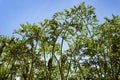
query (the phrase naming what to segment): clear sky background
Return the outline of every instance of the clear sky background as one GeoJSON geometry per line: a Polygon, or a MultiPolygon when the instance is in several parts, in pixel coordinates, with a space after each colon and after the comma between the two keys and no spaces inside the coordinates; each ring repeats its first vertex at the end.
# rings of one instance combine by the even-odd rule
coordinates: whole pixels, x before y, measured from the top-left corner
{"type": "Polygon", "coordinates": [[[73,7],[75,5],[77,5],[84,1],[85,3],[86,1],[86,5],[91,5],[96,8],[95,12],[96,12],[98,19],[102,22],[103,22],[103,18],[106,16],[111,18],[111,14],[120,15],[120,0],[0,0],[0,35],[5,35],[10,36],[14,30],[15,29],[19,29],[21,24],[28,22],[32,24],[33,23],[37,23],[44,20],[46,18],[51,18],[54,13],[56,12],[63,11],[65,9],[69,9],[73,7]]]}

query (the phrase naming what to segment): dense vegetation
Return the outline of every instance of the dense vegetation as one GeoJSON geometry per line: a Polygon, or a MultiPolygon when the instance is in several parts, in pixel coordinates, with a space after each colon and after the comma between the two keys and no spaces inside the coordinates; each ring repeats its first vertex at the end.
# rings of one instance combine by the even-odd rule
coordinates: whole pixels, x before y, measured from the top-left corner
{"type": "Polygon", "coordinates": [[[16,76],[21,78],[19,79],[22,80],[120,80],[120,17],[118,16],[113,15],[112,19],[107,18],[105,17],[105,22],[100,24],[98,20],[94,11],[96,9],[91,6],[87,6],[83,3],[79,4],[81,5],[75,6],[69,10],[66,10],[66,9],[62,12],[55,13],[51,19],[46,19],[42,22],[39,23],[39,25],[27,23],[25,24],[21,24],[21,28],[19,30],[15,30],[14,32],[17,36],[8,37],[1,35],[0,38],[0,80],[13,80],[16,76]]]}

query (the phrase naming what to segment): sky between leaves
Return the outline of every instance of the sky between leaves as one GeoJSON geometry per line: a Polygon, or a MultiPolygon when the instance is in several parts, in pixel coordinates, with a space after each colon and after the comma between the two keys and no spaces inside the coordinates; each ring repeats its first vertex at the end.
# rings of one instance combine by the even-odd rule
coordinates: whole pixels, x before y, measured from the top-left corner
{"type": "Polygon", "coordinates": [[[96,8],[95,12],[96,12],[98,19],[102,22],[103,22],[103,18],[106,16],[110,18],[111,18],[112,14],[119,15],[120,15],[120,0],[0,0],[0,35],[4,35],[11,36],[14,29],[19,29],[21,24],[28,22],[32,24],[34,23],[38,23],[38,22],[42,21],[47,18],[51,18],[54,13],[57,12],[63,11],[65,9],[69,9],[73,7],[75,5],[77,5],[84,1],[86,4],[87,5],[91,5],[96,8]]]}

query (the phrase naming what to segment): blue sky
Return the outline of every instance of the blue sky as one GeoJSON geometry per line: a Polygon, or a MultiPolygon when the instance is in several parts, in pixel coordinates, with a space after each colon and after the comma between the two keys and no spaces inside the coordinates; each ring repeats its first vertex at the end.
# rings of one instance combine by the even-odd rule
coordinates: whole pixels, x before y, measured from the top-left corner
{"type": "Polygon", "coordinates": [[[12,33],[14,30],[15,29],[19,29],[21,24],[28,22],[32,24],[33,23],[37,23],[44,20],[46,18],[51,18],[54,13],[57,12],[65,10],[63,9],[68,9],[74,7],[72,6],[77,5],[84,1],[85,3],[86,1],[86,5],[91,5],[96,8],[95,12],[96,12],[98,18],[102,23],[104,17],[106,16],[111,18],[111,14],[120,15],[120,0],[0,0],[0,35],[12,35],[12,33]]]}

